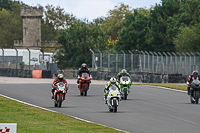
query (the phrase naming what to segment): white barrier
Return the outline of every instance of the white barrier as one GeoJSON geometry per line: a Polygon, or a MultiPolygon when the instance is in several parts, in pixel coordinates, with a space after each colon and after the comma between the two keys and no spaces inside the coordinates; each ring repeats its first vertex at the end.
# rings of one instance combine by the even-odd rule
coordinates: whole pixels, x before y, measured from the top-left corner
{"type": "Polygon", "coordinates": [[[0,123],[0,133],[17,133],[17,124],[15,123],[0,123]]]}

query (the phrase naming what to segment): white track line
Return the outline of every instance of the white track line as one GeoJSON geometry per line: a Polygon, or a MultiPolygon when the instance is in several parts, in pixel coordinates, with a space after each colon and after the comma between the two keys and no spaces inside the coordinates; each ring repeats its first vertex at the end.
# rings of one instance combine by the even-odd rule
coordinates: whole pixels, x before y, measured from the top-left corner
{"type": "Polygon", "coordinates": [[[140,86],[145,86],[154,87],[162,89],[174,91],[178,92],[187,93],[187,91],[178,90],[169,88],[156,86],[146,85],[137,85],[140,86]]]}
{"type": "MultiPolygon", "coordinates": [[[[35,107],[48,111],[57,113],[61,113],[59,112],[45,108],[32,104],[22,101],[3,95],[1,93],[0,96],[2,96],[9,99],[22,103],[27,105],[35,107]]],[[[90,123],[97,124],[105,127],[109,127],[108,126],[101,124],[86,120],[75,116],[70,115],[66,115],[69,116],[75,118],[75,119],[90,123]]],[[[124,132],[129,133],[129,132],[121,130],[116,128],[110,127],[111,128],[115,129],[116,130],[124,132]]],[[[65,115],[67,114],[63,114],[65,115]]]]}

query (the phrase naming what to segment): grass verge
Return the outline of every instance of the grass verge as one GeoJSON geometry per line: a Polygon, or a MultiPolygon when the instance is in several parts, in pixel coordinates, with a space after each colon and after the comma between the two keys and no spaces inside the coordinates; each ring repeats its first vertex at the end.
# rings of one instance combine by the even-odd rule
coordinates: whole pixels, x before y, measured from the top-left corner
{"type": "Polygon", "coordinates": [[[187,84],[185,83],[142,83],[140,84],[133,84],[136,85],[144,85],[157,86],[169,88],[174,89],[186,91],[187,89],[187,84]]]}
{"type": "Polygon", "coordinates": [[[48,111],[38,108],[23,104],[7,98],[0,96],[0,123],[17,123],[17,133],[57,133],[55,132],[64,133],[103,133],[107,132],[112,133],[122,133],[122,131],[120,131],[107,127],[92,123],[88,123],[60,113],[57,113],[48,111]]]}

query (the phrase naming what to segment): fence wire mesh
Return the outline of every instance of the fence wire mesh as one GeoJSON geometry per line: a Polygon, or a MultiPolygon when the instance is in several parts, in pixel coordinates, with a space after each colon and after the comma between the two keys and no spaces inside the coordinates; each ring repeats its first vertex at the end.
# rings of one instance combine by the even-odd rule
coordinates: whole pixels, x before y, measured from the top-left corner
{"type": "Polygon", "coordinates": [[[133,53],[129,51],[128,53],[122,52],[118,53],[116,52],[112,53],[101,51],[97,52],[99,53],[94,53],[94,57],[92,62],[94,63],[93,67],[94,65],[93,71],[103,71],[114,72],[118,72],[122,69],[126,69],[130,72],[146,72],[150,73],[167,74],[180,74],[187,75],[191,74],[193,70],[200,70],[200,55],[198,52],[194,53],[190,52],[182,53],[175,52],[177,53],[171,52],[156,52],[138,51],[137,53],[133,53]]]}

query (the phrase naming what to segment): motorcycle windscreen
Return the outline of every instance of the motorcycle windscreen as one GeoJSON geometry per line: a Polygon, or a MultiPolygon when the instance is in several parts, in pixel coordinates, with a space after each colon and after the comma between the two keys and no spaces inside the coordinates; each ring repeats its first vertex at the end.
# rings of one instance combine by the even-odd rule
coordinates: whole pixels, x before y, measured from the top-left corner
{"type": "Polygon", "coordinates": [[[89,76],[89,74],[87,73],[82,73],[82,75],[86,80],[89,76]]]}
{"type": "Polygon", "coordinates": [[[109,88],[114,91],[118,88],[117,87],[113,85],[109,88]]]}
{"type": "Polygon", "coordinates": [[[59,82],[59,86],[62,87],[64,87],[64,83],[63,82],[59,82]]]}
{"type": "Polygon", "coordinates": [[[193,82],[197,87],[200,83],[200,81],[198,80],[193,80],[193,82]]]}
{"type": "Polygon", "coordinates": [[[126,76],[122,76],[121,79],[123,81],[128,81],[130,79],[126,76]]]}

